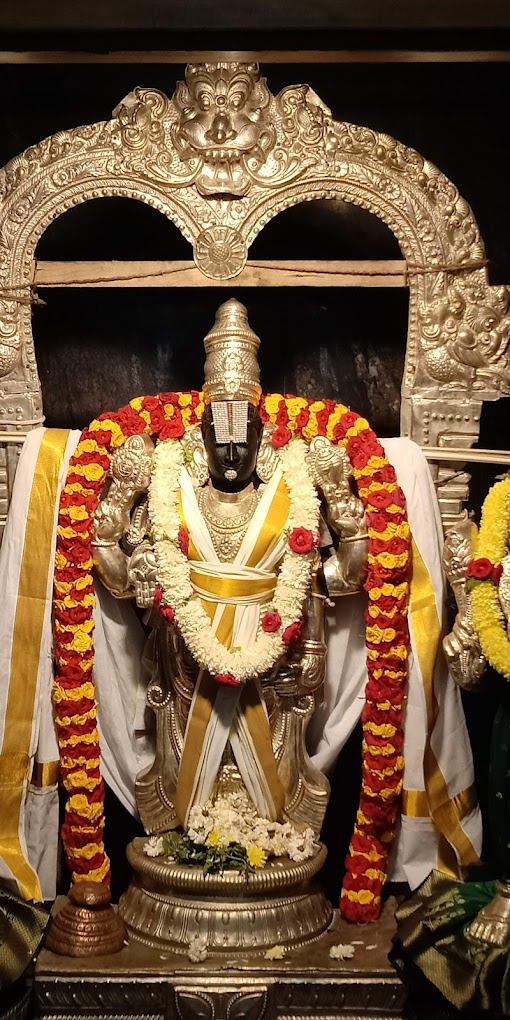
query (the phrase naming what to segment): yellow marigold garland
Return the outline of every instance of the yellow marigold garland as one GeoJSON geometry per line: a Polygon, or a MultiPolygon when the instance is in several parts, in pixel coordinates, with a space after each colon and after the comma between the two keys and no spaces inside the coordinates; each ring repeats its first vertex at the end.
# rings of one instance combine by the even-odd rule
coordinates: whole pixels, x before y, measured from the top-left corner
{"type": "MultiPolygon", "coordinates": [[[[368,679],[363,720],[363,776],[360,803],[348,858],[341,903],[343,914],[351,920],[368,921],[379,916],[382,887],[386,877],[387,854],[395,832],[399,810],[403,768],[402,704],[407,673],[409,569],[410,537],[404,498],[393,469],[368,421],[339,403],[271,394],[261,398],[260,415],[275,424],[274,446],[283,446],[296,434],[309,440],[320,434],[346,447],[367,516],[369,543],[367,589],[369,600],[367,615],[367,659],[368,679]]],[[[109,864],[102,837],[104,822],[104,788],[100,770],[100,754],[93,675],[93,615],[94,597],[91,550],[93,522],[112,452],[131,435],[143,433],[162,438],[179,438],[186,428],[200,420],[203,409],[200,393],[189,392],[137,398],[117,412],[103,415],[84,430],[70,467],[60,506],[55,573],[54,613],[57,674],[53,688],[64,784],[69,794],[62,836],[74,880],[109,881],[109,864]]]]}
{"type": "Polygon", "coordinates": [[[476,555],[468,566],[468,572],[473,621],[483,653],[494,669],[510,681],[510,641],[508,637],[506,620],[499,600],[498,587],[502,569],[501,562],[507,553],[509,530],[510,490],[510,476],[507,475],[490,489],[484,502],[480,527],[476,547],[476,555]]]}

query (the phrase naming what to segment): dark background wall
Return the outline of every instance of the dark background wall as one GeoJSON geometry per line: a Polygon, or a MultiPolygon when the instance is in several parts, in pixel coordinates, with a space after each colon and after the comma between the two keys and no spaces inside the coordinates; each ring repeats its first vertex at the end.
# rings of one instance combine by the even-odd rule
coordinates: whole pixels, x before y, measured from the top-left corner
{"type": "MultiPolygon", "coordinates": [[[[420,151],[454,181],[473,209],[486,244],[491,283],[510,283],[510,191],[507,118],[509,62],[424,62],[422,50],[510,50],[507,5],[473,3],[354,4],[272,5],[264,24],[264,5],[229,5],[230,21],[222,4],[117,5],[112,2],[99,5],[3,4],[0,12],[1,50],[15,50],[222,49],[330,49],[378,51],[377,61],[329,64],[308,55],[306,64],[266,62],[262,67],[273,93],[290,83],[308,82],[337,117],[386,132],[420,151]],[[392,62],[395,50],[415,51],[420,61],[392,62]]],[[[133,396],[165,389],[201,386],[204,336],[211,326],[217,305],[230,296],[230,289],[143,290],[89,289],[41,291],[47,305],[34,310],[34,333],[48,425],[82,426],[102,410],[118,407],[133,396]]],[[[264,388],[341,399],[367,415],[380,435],[397,435],[399,430],[399,393],[406,339],[407,295],[403,289],[232,289],[248,307],[251,322],[262,339],[261,358],[264,388]]],[[[1,63],[0,86],[4,99],[1,116],[0,164],[54,131],[108,118],[120,99],[136,85],[158,87],[170,95],[185,66],[176,64],[1,63]]],[[[43,236],[36,253],[40,259],[189,259],[192,250],[176,229],[152,210],[122,199],[91,202],[61,217],[43,236]]],[[[269,225],[252,245],[251,258],[399,258],[397,243],[387,228],[369,214],[343,203],[319,202],[288,210],[269,225]]],[[[476,761],[480,796],[485,808],[490,725],[499,694],[499,681],[492,676],[480,697],[465,699],[476,761]]],[[[336,782],[326,831],[333,846],[348,836],[357,795],[360,746],[354,740],[341,769],[353,782],[336,782]]],[[[482,444],[508,449],[507,401],[484,408],[482,444]]],[[[123,845],[133,827],[117,808],[111,808],[110,849],[123,845]]],[[[499,468],[474,470],[473,505],[475,512],[499,468]]],[[[329,863],[328,889],[335,899],[341,876],[336,864],[329,863]]],[[[127,880],[117,853],[117,887],[127,880]]]]}

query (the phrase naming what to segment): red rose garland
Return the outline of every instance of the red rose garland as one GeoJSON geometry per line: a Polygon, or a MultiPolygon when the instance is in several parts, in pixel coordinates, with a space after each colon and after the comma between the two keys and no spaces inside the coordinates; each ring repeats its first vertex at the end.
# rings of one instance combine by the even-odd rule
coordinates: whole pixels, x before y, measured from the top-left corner
{"type": "MultiPolygon", "coordinates": [[[[369,540],[367,634],[368,681],[363,716],[363,778],[360,804],[349,854],[341,904],[344,917],[364,922],[378,917],[387,858],[398,818],[403,768],[402,705],[405,687],[408,638],[407,617],[410,538],[403,495],[378,439],[364,418],[332,401],[313,401],[274,394],[261,398],[260,415],[277,426],[273,436],[274,447],[282,447],[296,434],[308,439],[321,434],[346,447],[367,516],[369,540]]],[[[109,865],[102,838],[104,823],[104,788],[100,772],[100,754],[93,678],[93,612],[94,600],[91,549],[93,521],[112,454],[131,435],[145,433],[163,439],[181,437],[187,427],[200,421],[203,408],[198,392],[139,397],[115,413],[102,415],[82,433],[61,498],[57,540],[54,607],[55,649],[58,672],[53,688],[64,784],[69,794],[62,836],[74,879],[109,882],[109,865]]],[[[288,537],[294,552],[307,552],[316,545],[317,536],[299,527],[288,537]]],[[[282,640],[288,645],[300,639],[303,622],[298,620],[283,631],[282,640]]],[[[277,630],[280,624],[267,612],[262,627],[277,630]]],[[[190,539],[184,527],[178,537],[184,552],[190,539]]],[[[229,673],[215,678],[226,685],[239,682],[229,673]]],[[[172,619],[171,606],[159,609],[172,619]]]]}

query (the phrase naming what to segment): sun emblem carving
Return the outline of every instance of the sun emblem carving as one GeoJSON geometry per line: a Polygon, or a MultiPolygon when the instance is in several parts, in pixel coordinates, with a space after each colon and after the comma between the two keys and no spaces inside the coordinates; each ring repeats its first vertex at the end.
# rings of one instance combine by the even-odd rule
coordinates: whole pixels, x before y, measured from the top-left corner
{"type": "Polygon", "coordinates": [[[232,228],[228,227],[216,226],[202,232],[197,239],[195,250],[195,261],[197,266],[205,276],[216,279],[227,279],[237,276],[245,266],[247,255],[246,244],[241,234],[232,228]]]}

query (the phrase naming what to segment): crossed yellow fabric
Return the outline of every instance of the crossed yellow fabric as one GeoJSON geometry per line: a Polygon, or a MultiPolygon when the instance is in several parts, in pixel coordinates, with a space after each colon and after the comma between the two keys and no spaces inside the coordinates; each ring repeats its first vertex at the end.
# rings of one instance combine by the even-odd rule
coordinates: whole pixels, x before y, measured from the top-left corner
{"type": "MultiPolygon", "coordinates": [[[[206,529],[187,475],[181,479],[181,517],[190,535],[191,584],[211,622],[213,634],[227,648],[240,645],[247,648],[255,638],[259,624],[261,607],[271,599],[276,583],[276,569],[284,551],[283,535],[289,512],[289,494],[279,471],[262,497],[240,549],[232,564],[220,563],[206,529]]],[[[194,803],[204,801],[211,791],[225,746],[229,739],[240,772],[255,801],[266,817],[278,818],[284,803],[284,792],[273,753],[270,727],[259,683],[250,680],[240,688],[222,687],[205,670],[201,670],[190,711],[177,785],[175,807],[180,820],[184,824],[194,803]]]]}

